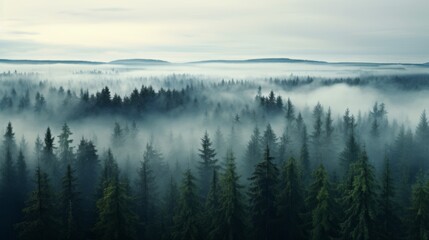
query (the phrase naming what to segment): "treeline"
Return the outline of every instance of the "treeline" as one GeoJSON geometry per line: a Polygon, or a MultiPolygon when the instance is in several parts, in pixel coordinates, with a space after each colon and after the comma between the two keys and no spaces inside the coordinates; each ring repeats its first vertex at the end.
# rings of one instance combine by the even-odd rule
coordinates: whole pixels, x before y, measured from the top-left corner
{"type": "Polygon", "coordinates": [[[285,105],[285,131],[279,138],[269,123],[261,133],[256,126],[241,158],[237,145],[243,139],[231,137],[230,143],[219,144],[218,138],[222,134],[218,131],[213,142],[207,132],[202,136],[195,161],[180,160],[173,164],[167,161],[153,143],[149,142],[143,152],[143,159],[131,159],[133,166],[122,163],[123,156],[114,155],[123,147],[139,153],[135,125],[125,130],[116,123],[112,135],[112,148],[100,154],[92,141],[83,138],[74,146],[70,129],[66,123],[56,138],[48,127],[43,139],[37,138],[34,145],[34,154],[30,154],[26,142],[17,144],[12,124],[7,125],[1,148],[0,185],[0,236],[5,239],[250,239],[426,239],[429,235],[429,201],[428,160],[429,124],[424,111],[414,133],[403,126],[395,136],[395,140],[385,148],[381,148],[385,143],[381,137],[391,130],[388,124],[384,104],[375,104],[367,119],[357,119],[347,111],[335,125],[329,108],[326,112],[320,104],[314,107],[309,128],[290,100],[285,105]],[[337,145],[344,146],[337,152],[337,145]]]}

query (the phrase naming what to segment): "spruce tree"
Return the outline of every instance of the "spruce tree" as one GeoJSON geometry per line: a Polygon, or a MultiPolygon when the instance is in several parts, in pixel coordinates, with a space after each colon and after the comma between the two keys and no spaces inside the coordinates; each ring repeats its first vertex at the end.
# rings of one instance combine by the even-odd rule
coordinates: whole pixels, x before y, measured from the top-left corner
{"type": "Polygon", "coordinates": [[[352,185],[353,187],[345,192],[344,199],[346,203],[345,210],[345,219],[342,225],[342,234],[344,239],[359,240],[367,240],[376,238],[375,224],[376,212],[376,184],[373,166],[368,162],[368,158],[365,151],[363,151],[359,160],[352,166],[354,174],[352,185]]]}
{"type": "Polygon", "coordinates": [[[323,165],[320,165],[313,173],[313,181],[309,188],[308,196],[306,201],[308,206],[308,210],[310,210],[310,223],[311,229],[309,234],[311,240],[324,240],[333,239],[338,237],[338,219],[336,218],[334,204],[335,204],[328,175],[323,165]]]}
{"type": "Polygon", "coordinates": [[[178,204],[177,199],[179,199],[179,192],[175,181],[172,176],[170,182],[170,183],[165,197],[163,203],[164,201],[163,214],[163,224],[164,230],[162,236],[163,239],[173,239],[174,223],[174,217],[176,213],[178,208],[178,204]]]}
{"type": "Polygon", "coordinates": [[[4,156],[1,160],[0,171],[0,205],[3,209],[0,218],[0,234],[5,237],[12,239],[14,238],[13,224],[16,223],[17,219],[20,214],[16,204],[18,189],[16,189],[17,177],[15,164],[12,158],[12,155],[9,147],[6,147],[4,156]]]}
{"type": "Polygon", "coordinates": [[[202,239],[201,231],[200,216],[200,207],[198,197],[196,191],[195,178],[192,174],[189,168],[184,174],[180,190],[179,206],[175,217],[174,218],[174,226],[173,239],[180,240],[193,240],[202,239]]]}
{"type": "Polygon", "coordinates": [[[260,132],[258,127],[255,127],[252,134],[247,146],[244,159],[245,163],[246,176],[250,177],[251,174],[256,166],[262,158],[261,139],[260,132]]]}
{"type": "Polygon", "coordinates": [[[74,176],[75,171],[72,168],[70,164],[66,167],[66,172],[62,179],[62,187],[60,201],[61,199],[61,211],[62,221],[63,239],[69,240],[82,238],[81,231],[79,223],[80,223],[81,211],[79,201],[79,193],[77,192],[76,179],[74,176]]]}
{"type": "Polygon", "coordinates": [[[239,182],[240,177],[238,175],[236,168],[235,158],[232,150],[228,150],[226,158],[226,168],[221,177],[220,211],[218,222],[216,226],[219,234],[218,237],[212,237],[212,239],[225,239],[232,240],[245,239],[245,213],[244,197],[241,192],[242,187],[239,182]]]}
{"type": "Polygon", "coordinates": [[[74,159],[73,148],[71,145],[73,141],[73,140],[69,138],[71,137],[72,133],[69,128],[67,124],[68,123],[64,123],[61,134],[58,137],[59,144],[58,151],[58,156],[62,169],[66,170],[68,164],[74,164],[74,159]]]}
{"type": "Polygon", "coordinates": [[[410,211],[409,228],[409,239],[418,240],[429,240],[429,192],[428,188],[429,182],[425,185],[424,181],[422,176],[419,176],[416,182],[413,186],[412,191],[412,203],[410,211]]]}
{"type": "Polygon", "coordinates": [[[42,172],[38,166],[35,176],[35,188],[26,204],[26,206],[23,210],[24,216],[23,222],[16,225],[19,233],[19,238],[25,240],[25,239],[38,240],[57,240],[59,237],[59,221],[56,216],[55,201],[51,188],[47,174],[42,172]]]}
{"type": "Polygon", "coordinates": [[[132,206],[132,200],[127,183],[120,182],[120,180],[110,179],[104,189],[102,197],[97,202],[97,206],[98,218],[94,228],[97,238],[101,240],[121,240],[125,239],[130,240],[137,238],[136,230],[138,219],[137,215],[136,215],[132,206]]]}
{"type": "Polygon", "coordinates": [[[380,239],[398,239],[401,235],[401,223],[396,213],[397,206],[394,200],[395,194],[395,190],[392,175],[391,173],[390,160],[386,157],[384,161],[384,167],[382,175],[381,184],[381,189],[380,196],[378,202],[378,212],[377,219],[379,228],[378,231],[380,239]]]}
{"type": "Polygon", "coordinates": [[[276,217],[276,209],[275,204],[277,192],[278,176],[278,170],[276,166],[273,162],[273,158],[270,154],[270,150],[268,146],[266,146],[263,158],[263,161],[257,164],[250,180],[249,198],[250,204],[250,215],[254,239],[274,239],[274,221],[276,217]]]}
{"type": "Polygon", "coordinates": [[[54,153],[54,149],[56,148],[54,145],[54,137],[52,136],[50,128],[48,127],[45,134],[44,143],[40,164],[43,169],[46,169],[47,173],[51,176],[53,183],[53,187],[58,190],[60,183],[60,174],[57,157],[54,153]]]}
{"type": "Polygon", "coordinates": [[[218,170],[214,167],[213,171],[211,184],[206,201],[204,215],[203,228],[206,230],[205,235],[208,235],[210,239],[219,239],[220,235],[219,225],[218,227],[220,216],[220,187],[218,174],[218,170]]]}
{"type": "Polygon", "coordinates": [[[296,162],[294,158],[290,158],[284,165],[282,172],[279,186],[280,190],[277,199],[278,226],[279,239],[305,239],[304,224],[302,216],[305,209],[302,186],[300,181],[301,177],[296,162]]]}
{"type": "Polygon", "coordinates": [[[100,173],[100,166],[98,157],[97,152],[93,143],[82,138],[78,146],[76,154],[76,176],[77,180],[76,182],[78,191],[80,194],[80,205],[82,209],[82,219],[81,227],[86,231],[90,229],[93,225],[95,221],[96,214],[95,210],[96,202],[97,185],[100,173]]]}
{"type": "Polygon", "coordinates": [[[137,189],[138,214],[141,223],[141,227],[139,229],[139,236],[143,238],[151,238],[151,236],[154,222],[156,213],[156,192],[155,179],[152,171],[146,158],[141,162],[141,166],[138,172],[137,189]]]}
{"type": "Polygon", "coordinates": [[[199,170],[200,193],[200,194],[203,199],[206,198],[208,192],[210,187],[210,181],[212,178],[213,168],[215,168],[216,167],[217,159],[215,159],[216,154],[214,149],[212,147],[212,143],[209,137],[207,132],[205,132],[204,136],[201,140],[201,149],[199,149],[199,155],[201,159],[198,166],[199,170]]]}

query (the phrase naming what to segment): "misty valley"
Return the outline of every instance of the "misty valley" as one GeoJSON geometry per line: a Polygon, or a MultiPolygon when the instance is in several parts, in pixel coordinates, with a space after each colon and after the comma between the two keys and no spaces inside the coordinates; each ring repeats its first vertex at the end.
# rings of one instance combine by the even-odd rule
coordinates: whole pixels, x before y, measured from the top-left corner
{"type": "Polygon", "coordinates": [[[303,62],[247,61],[237,62],[219,61],[176,64],[160,61],[119,60],[110,63],[94,62],[0,62],[0,126],[4,130],[0,147],[0,239],[98,239],[102,240],[151,239],[230,239],[429,239],[429,123],[426,112],[429,108],[429,64],[391,64],[303,62]]]}

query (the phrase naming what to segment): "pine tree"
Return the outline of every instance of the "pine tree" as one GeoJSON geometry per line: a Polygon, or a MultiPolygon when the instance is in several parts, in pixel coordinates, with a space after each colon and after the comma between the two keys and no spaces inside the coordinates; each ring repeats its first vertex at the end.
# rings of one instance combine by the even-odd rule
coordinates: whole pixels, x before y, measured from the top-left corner
{"type": "Polygon", "coordinates": [[[271,124],[268,124],[265,130],[261,139],[261,146],[267,146],[271,149],[270,150],[272,156],[277,156],[278,144],[277,140],[278,140],[276,135],[273,130],[271,126],[271,124]]]}
{"type": "Polygon", "coordinates": [[[202,239],[201,232],[201,228],[199,220],[200,218],[199,213],[200,209],[198,197],[196,191],[195,178],[192,174],[189,168],[184,174],[181,187],[180,192],[179,204],[176,216],[174,218],[174,230],[173,235],[174,239],[181,240],[193,240],[202,239]]]}
{"type": "Polygon", "coordinates": [[[244,197],[241,192],[242,187],[239,182],[239,177],[237,173],[235,159],[232,151],[228,150],[226,158],[226,166],[225,173],[221,177],[220,211],[220,213],[217,225],[218,234],[215,238],[213,235],[212,239],[229,239],[227,240],[245,239],[245,212],[244,197]]]}
{"type": "Polygon", "coordinates": [[[94,230],[97,236],[97,239],[104,240],[120,240],[125,239],[129,240],[136,239],[136,230],[138,219],[132,207],[132,198],[131,198],[128,185],[119,181],[120,180],[110,179],[107,183],[102,196],[97,202],[98,219],[95,225],[94,230]]]}
{"type": "Polygon", "coordinates": [[[54,153],[55,146],[54,145],[54,137],[52,136],[50,128],[48,127],[45,134],[44,144],[42,153],[41,162],[41,167],[47,171],[48,175],[50,175],[52,179],[54,188],[57,189],[59,188],[60,177],[60,173],[57,159],[54,153]]]}
{"type": "MultiPolygon", "coordinates": [[[[17,196],[16,201],[18,205],[17,207],[20,211],[24,208],[26,199],[28,198],[29,191],[30,185],[28,177],[28,171],[26,161],[22,150],[20,149],[18,153],[18,156],[16,164],[16,184],[17,196]]],[[[21,214],[19,214],[19,219],[21,219],[21,214]]]]}
{"type": "Polygon", "coordinates": [[[323,165],[320,165],[313,173],[314,180],[310,186],[308,196],[306,201],[311,214],[311,224],[310,239],[316,240],[333,239],[338,237],[338,231],[337,226],[338,220],[335,215],[334,202],[328,175],[323,165]]]}
{"type": "Polygon", "coordinates": [[[13,239],[14,237],[13,224],[16,223],[17,219],[20,214],[16,204],[17,192],[16,186],[17,180],[16,167],[12,157],[11,151],[9,147],[5,147],[5,154],[0,166],[0,205],[3,209],[0,218],[0,234],[7,238],[13,239]]]}
{"type": "Polygon", "coordinates": [[[116,161],[114,158],[112,153],[110,149],[108,149],[104,162],[103,168],[101,172],[101,178],[99,182],[99,185],[97,194],[99,197],[103,195],[105,190],[108,186],[110,182],[118,182],[119,180],[119,169],[116,161]]]}
{"type": "Polygon", "coordinates": [[[164,198],[163,219],[164,228],[163,235],[163,239],[173,239],[174,223],[174,217],[177,211],[178,207],[177,199],[179,199],[179,193],[176,182],[174,180],[172,176],[171,178],[168,190],[165,199],[164,198]]]}
{"type": "Polygon", "coordinates": [[[378,229],[380,239],[398,239],[401,235],[401,223],[396,213],[397,206],[394,200],[395,194],[395,190],[392,176],[391,172],[390,161],[387,157],[385,159],[383,172],[381,182],[381,190],[379,199],[378,204],[378,216],[377,214],[378,221],[379,231],[378,229]]]}
{"type": "Polygon", "coordinates": [[[302,171],[302,176],[304,180],[307,179],[309,179],[310,173],[310,163],[308,145],[308,140],[306,127],[304,124],[303,128],[302,139],[302,144],[300,152],[300,168],[302,171]]]}
{"type": "Polygon", "coordinates": [[[210,181],[212,178],[213,168],[215,168],[216,167],[217,159],[215,159],[216,154],[214,149],[211,147],[212,143],[209,137],[207,132],[205,132],[204,136],[201,140],[201,149],[199,149],[199,155],[201,159],[199,163],[199,180],[201,185],[200,187],[200,191],[201,197],[205,198],[206,197],[210,187],[210,181]]]}
{"type": "MultiPolygon", "coordinates": [[[[355,136],[353,128],[350,132],[349,136],[344,149],[341,153],[340,156],[340,164],[342,165],[345,176],[347,176],[349,172],[350,168],[350,166],[358,161],[360,150],[360,148],[357,142],[355,136]]],[[[354,124],[353,116],[351,122],[354,124]]]]}
{"type": "Polygon", "coordinates": [[[269,147],[267,146],[264,153],[264,157],[263,161],[257,164],[250,180],[249,198],[250,202],[250,216],[252,225],[253,235],[255,239],[274,239],[273,226],[275,217],[276,217],[275,199],[277,194],[276,190],[278,181],[277,177],[278,175],[278,170],[273,161],[273,157],[271,157],[269,147]]]}
{"type": "Polygon", "coordinates": [[[69,127],[68,127],[67,123],[64,123],[61,134],[58,137],[59,144],[58,151],[58,156],[61,164],[63,168],[62,169],[66,168],[68,164],[74,164],[73,161],[74,160],[73,147],[69,146],[72,144],[73,140],[71,139],[70,138],[72,134],[69,127]]]}
{"type": "Polygon", "coordinates": [[[139,235],[143,238],[150,238],[151,234],[151,228],[153,228],[154,220],[156,212],[156,194],[155,179],[152,171],[146,158],[141,162],[141,166],[138,172],[137,189],[138,212],[141,225],[139,235]]]}
{"type": "Polygon", "coordinates": [[[352,166],[354,175],[352,184],[353,188],[345,192],[344,200],[347,203],[345,211],[345,220],[342,224],[342,234],[344,239],[358,240],[367,240],[376,238],[375,228],[376,206],[376,185],[373,166],[370,165],[365,151],[363,151],[359,160],[352,166]]]}
{"type": "Polygon", "coordinates": [[[289,97],[286,104],[286,118],[289,126],[290,124],[290,122],[291,124],[294,119],[295,121],[295,108],[290,99],[289,97]]]}
{"type": "Polygon", "coordinates": [[[303,196],[303,192],[300,180],[301,177],[295,160],[294,158],[290,158],[284,165],[279,186],[280,188],[279,194],[277,197],[277,209],[279,221],[278,230],[279,228],[279,239],[305,239],[304,224],[302,217],[302,213],[304,212],[305,208],[303,196]]]}
{"type": "Polygon", "coordinates": [[[82,237],[79,224],[81,215],[80,212],[79,197],[79,193],[77,192],[76,179],[74,176],[74,171],[69,163],[66,169],[66,172],[62,180],[62,187],[60,201],[61,199],[61,210],[63,235],[63,239],[71,240],[74,239],[78,239],[82,237]]]}
{"type": "MultiPolygon", "coordinates": [[[[82,138],[79,144],[76,155],[76,168],[77,188],[80,195],[80,205],[82,209],[82,220],[81,227],[86,230],[89,230],[90,226],[92,227],[95,221],[96,214],[95,212],[97,185],[100,173],[100,166],[98,157],[97,152],[93,143],[82,138]]],[[[101,189],[100,194],[101,196],[101,189]]]]}
{"type": "Polygon", "coordinates": [[[252,134],[251,139],[250,139],[246,149],[244,160],[246,165],[245,164],[246,175],[250,177],[251,174],[254,168],[262,158],[261,139],[260,132],[258,127],[255,127],[252,134]]]}
{"type": "Polygon", "coordinates": [[[218,227],[220,216],[220,189],[218,175],[218,171],[215,167],[213,170],[211,185],[207,197],[205,207],[204,217],[203,228],[207,230],[206,234],[208,235],[210,239],[218,239],[221,234],[218,227]]]}
{"type": "Polygon", "coordinates": [[[16,225],[19,232],[19,239],[44,240],[57,240],[59,237],[59,222],[56,217],[55,200],[52,193],[47,174],[42,172],[38,166],[36,171],[35,180],[36,186],[29,199],[27,202],[26,206],[23,210],[24,216],[24,221],[16,225]]]}
{"type": "Polygon", "coordinates": [[[410,211],[409,239],[422,240],[429,240],[429,193],[428,186],[424,182],[422,176],[419,176],[416,182],[413,187],[412,192],[412,203],[410,211]]]}

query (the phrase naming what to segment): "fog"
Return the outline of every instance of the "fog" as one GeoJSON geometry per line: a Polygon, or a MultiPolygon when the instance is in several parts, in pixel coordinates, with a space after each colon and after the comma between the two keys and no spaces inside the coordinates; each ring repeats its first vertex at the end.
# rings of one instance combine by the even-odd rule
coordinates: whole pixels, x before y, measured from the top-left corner
{"type": "MultiPolygon", "coordinates": [[[[152,158],[151,165],[159,196],[167,194],[169,178],[181,181],[183,172],[188,169],[196,173],[198,181],[210,175],[201,175],[202,140],[206,133],[216,154],[215,158],[220,170],[227,166],[227,149],[235,154],[238,174],[244,187],[248,189],[253,167],[260,161],[264,147],[270,148],[275,163],[280,166],[290,159],[298,159],[304,181],[311,178],[310,174],[319,164],[323,164],[331,176],[345,176],[343,152],[347,150],[349,135],[354,137],[358,145],[366,151],[377,176],[381,175],[384,159],[388,157],[396,161],[392,163],[395,174],[400,174],[403,161],[396,152],[398,141],[408,134],[416,139],[416,153],[408,165],[410,179],[408,189],[413,184],[418,171],[427,168],[425,164],[421,165],[419,151],[426,148],[423,142],[418,144],[421,125],[427,123],[424,112],[429,106],[429,68],[419,65],[318,64],[304,63],[173,63],[139,65],[89,64],[0,64],[0,125],[5,128],[11,122],[18,149],[24,152],[30,174],[40,165],[51,177],[54,187],[60,186],[59,170],[44,162],[46,157],[40,157],[36,143],[38,136],[45,145],[48,126],[54,138],[54,155],[59,165],[65,164],[63,158],[64,142],[60,141],[66,123],[72,133],[68,138],[72,155],[79,174],[78,160],[83,148],[80,144],[90,141],[94,144],[101,166],[106,167],[111,152],[120,169],[121,176],[129,180],[132,188],[136,191],[134,182],[138,181],[142,164],[152,158]],[[250,139],[258,139],[257,155],[250,139]],[[260,135],[254,135],[257,127],[260,135]]],[[[92,176],[94,183],[98,183],[99,176],[92,176]]]]}

